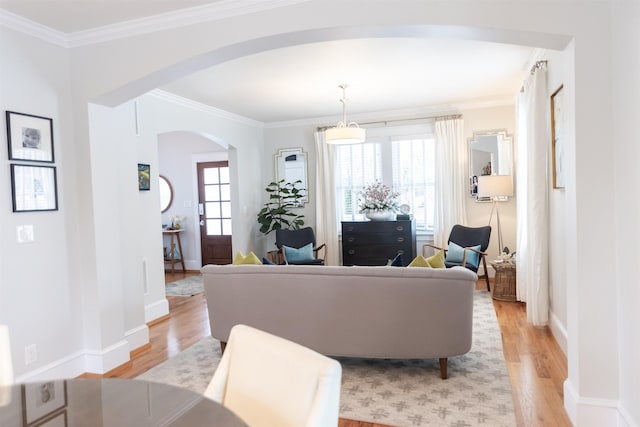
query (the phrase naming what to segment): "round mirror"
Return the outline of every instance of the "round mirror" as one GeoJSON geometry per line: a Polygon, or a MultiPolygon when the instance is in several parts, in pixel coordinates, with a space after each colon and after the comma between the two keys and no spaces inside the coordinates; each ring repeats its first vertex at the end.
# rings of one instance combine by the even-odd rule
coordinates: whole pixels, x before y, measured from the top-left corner
{"type": "Polygon", "coordinates": [[[164,213],[171,205],[173,197],[173,190],[171,185],[169,181],[163,176],[159,174],[159,187],[161,207],[161,212],[164,213]]]}

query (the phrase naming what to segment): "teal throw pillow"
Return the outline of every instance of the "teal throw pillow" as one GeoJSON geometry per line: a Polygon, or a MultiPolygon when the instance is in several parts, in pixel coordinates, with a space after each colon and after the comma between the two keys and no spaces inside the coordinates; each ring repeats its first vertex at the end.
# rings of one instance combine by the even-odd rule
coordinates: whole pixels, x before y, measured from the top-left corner
{"type": "Polygon", "coordinates": [[[450,242],[448,248],[445,260],[446,262],[457,263],[461,263],[463,259],[464,253],[464,248],[460,246],[453,242],[450,242]]]}
{"type": "MultiPolygon", "coordinates": [[[[453,242],[450,241],[445,261],[455,263],[462,263],[463,258],[464,254],[464,248],[460,246],[453,242]]],[[[467,254],[466,263],[474,266],[474,268],[477,268],[479,263],[479,254],[476,252],[467,249],[467,254]]],[[[480,250],[481,246],[482,245],[472,246],[473,249],[480,250]]]]}
{"type": "MultiPolygon", "coordinates": [[[[478,268],[480,255],[476,252],[469,250],[467,250],[467,256],[466,260],[467,264],[470,264],[474,266],[474,268],[478,268]]],[[[480,245],[476,245],[478,246],[473,246],[472,248],[479,251],[481,247],[480,245]]]]}
{"type": "Polygon", "coordinates": [[[283,245],[285,256],[288,262],[300,262],[311,261],[315,259],[313,253],[313,245],[314,244],[310,243],[298,249],[289,247],[283,245]]]}

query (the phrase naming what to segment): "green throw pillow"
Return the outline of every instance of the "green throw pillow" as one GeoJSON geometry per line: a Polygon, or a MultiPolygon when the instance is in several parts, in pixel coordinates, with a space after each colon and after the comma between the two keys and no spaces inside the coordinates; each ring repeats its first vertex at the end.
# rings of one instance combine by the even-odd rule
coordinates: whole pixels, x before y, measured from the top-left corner
{"type": "Polygon", "coordinates": [[[427,260],[427,259],[420,255],[418,255],[418,256],[414,258],[410,264],[409,263],[408,267],[425,267],[430,268],[432,267],[428,261],[427,260]]]}
{"type": "Polygon", "coordinates": [[[246,256],[244,255],[240,252],[238,252],[235,257],[233,261],[234,266],[235,265],[245,265],[250,264],[261,265],[262,263],[258,257],[252,252],[250,252],[246,256]]]}
{"type": "Polygon", "coordinates": [[[301,262],[312,261],[315,259],[313,253],[313,245],[314,244],[310,243],[298,249],[290,247],[284,245],[282,246],[284,250],[286,259],[289,262],[301,262]]]}
{"type": "Polygon", "coordinates": [[[439,252],[434,255],[430,257],[426,258],[426,260],[430,265],[431,267],[436,268],[446,268],[445,261],[445,254],[444,250],[440,250],[439,252]]]}

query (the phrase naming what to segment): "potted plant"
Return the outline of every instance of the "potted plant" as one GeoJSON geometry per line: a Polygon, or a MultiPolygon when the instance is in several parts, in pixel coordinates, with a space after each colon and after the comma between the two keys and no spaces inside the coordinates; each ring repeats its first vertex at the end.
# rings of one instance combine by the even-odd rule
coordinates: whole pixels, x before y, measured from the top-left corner
{"type": "Polygon", "coordinates": [[[269,196],[269,200],[260,211],[257,216],[258,221],[260,225],[260,232],[267,234],[278,229],[300,229],[304,224],[304,216],[292,211],[293,208],[298,208],[302,206],[301,200],[304,198],[306,190],[298,187],[301,183],[300,179],[291,183],[283,179],[279,181],[269,183],[265,189],[269,196]]]}

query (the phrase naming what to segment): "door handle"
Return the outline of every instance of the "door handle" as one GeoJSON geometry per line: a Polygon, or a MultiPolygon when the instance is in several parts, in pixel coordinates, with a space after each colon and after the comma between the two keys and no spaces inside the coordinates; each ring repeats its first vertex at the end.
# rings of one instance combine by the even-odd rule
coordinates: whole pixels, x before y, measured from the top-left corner
{"type": "Polygon", "coordinates": [[[204,226],[205,225],[205,221],[204,220],[200,220],[199,224],[201,225],[199,226],[204,226]]]}

